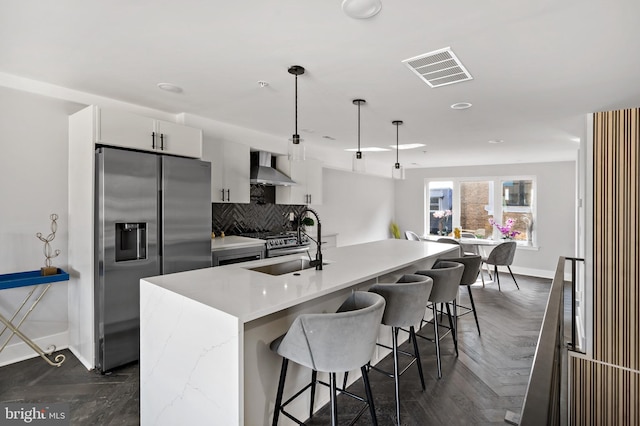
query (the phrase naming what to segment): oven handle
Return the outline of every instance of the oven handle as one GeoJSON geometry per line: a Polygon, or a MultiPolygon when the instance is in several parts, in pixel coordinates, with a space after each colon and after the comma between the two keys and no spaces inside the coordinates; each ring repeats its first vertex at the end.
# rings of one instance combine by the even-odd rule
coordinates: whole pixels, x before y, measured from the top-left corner
{"type": "Polygon", "coordinates": [[[309,246],[298,246],[300,247],[285,248],[272,250],[268,250],[267,253],[267,257],[274,257],[287,255],[301,253],[306,252],[309,250],[309,246]]]}

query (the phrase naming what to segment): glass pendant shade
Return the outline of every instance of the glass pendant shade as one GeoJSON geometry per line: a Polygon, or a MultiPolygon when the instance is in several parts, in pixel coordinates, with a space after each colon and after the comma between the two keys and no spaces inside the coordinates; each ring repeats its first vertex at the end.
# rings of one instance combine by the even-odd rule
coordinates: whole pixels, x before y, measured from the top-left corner
{"type": "Polygon", "coordinates": [[[392,178],[395,179],[401,180],[405,179],[405,169],[398,163],[396,163],[392,168],[392,178]]]}
{"type": "Polygon", "coordinates": [[[363,153],[358,151],[359,152],[354,153],[352,163],[352,171],[356,172],[363,173],[366,171],[366,165],[365,158],[363,153]]]}
{"type": "Polygon", "coordinates": [[[297,134],[292,136],[292,144],[289,144],[289,150],[288,154],[291,161],[304,161],[306,156],[305,155],[305,147],[303,143],[301,138],[297,134]]]}

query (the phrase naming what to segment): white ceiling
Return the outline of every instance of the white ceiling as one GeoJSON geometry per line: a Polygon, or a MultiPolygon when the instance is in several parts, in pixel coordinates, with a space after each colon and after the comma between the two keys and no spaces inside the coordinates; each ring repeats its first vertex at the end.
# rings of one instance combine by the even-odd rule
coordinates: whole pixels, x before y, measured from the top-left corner
{"type": "MultiPolygon", "coordinates": [[[[584,115],[590,112],[640,106],[640,24],[640,2],[636,0],[520,0],[460,0],[454,1],[384,0],[381,12],[370,20],[355,20],[342,13],[340,0],[244,0],[240,1],[162,0],[1,0],[0,11],[0,71],[177,114],[183,112],[226,122],[289,139],[294,130],[294,77],[287,72],[289,65],[302,65],[308,72],[299,77],[299,132],[308,144],[335,147],[335,155],[352,156],[342,150],[356,146],[357,107],[352,104],[353,98],[363,98],[361,145],[387,147],[395,143],[396,132],[391,120],[402,120],[400,143],[424,143],[427,147],[400,152],[400,162],[407,167],[567,160],[575,158],[576,139],[584,136],[584,115]],[[449,46],[472,75],[474,80],[431,89],[400,61],[449,46]],[[155,84],[166,81],[184,88],[180,95],[159,90],[155,84]],[[457,102],[472,102],[473,108],[456,112],[449,106],[457,102]],[[259,79],[270,83],[265,89],[258,86],[259,79]],[[504,140],[502,144],[489,144],[488,140],[504,140]]],[[[395,163],[395,151],[368,155],[371,159],[395,163]]]]}

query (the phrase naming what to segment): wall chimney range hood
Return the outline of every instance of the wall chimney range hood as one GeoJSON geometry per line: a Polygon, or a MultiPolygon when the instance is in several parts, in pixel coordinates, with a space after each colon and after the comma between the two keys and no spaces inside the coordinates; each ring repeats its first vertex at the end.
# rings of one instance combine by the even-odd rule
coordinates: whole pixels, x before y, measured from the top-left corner
{"type": "Polygon", "coordinates": [[[274,167],[272,154],[264,151],[251,152],[250,183],[255,184],[279,186],[287,186],[296,185],[296,183],[287,176],[274,167]]]}

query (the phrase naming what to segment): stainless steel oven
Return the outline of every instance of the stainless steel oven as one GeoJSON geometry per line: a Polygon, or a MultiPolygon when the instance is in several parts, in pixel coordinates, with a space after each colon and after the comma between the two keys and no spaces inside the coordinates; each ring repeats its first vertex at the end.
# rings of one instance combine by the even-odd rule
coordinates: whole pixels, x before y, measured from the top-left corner
{"type": "Polygon", "coordinates": [[[260,246],[236,248],[218,250],[212,251],[212,266],[221,266],[253,260],[263,259],[265,256],[265,245],[260,246]]]}
{"type": "Polygon", "coordinates": [[[262,239],[266,241],[265,246],[265,257],[268,258],[300,253],[306,253],[309,249],[310,243],[308,238],[306,235],[302,234],[299,241],[297,232],[260,232],[256,233],[241,234],[243,236],[262,239]]]}

